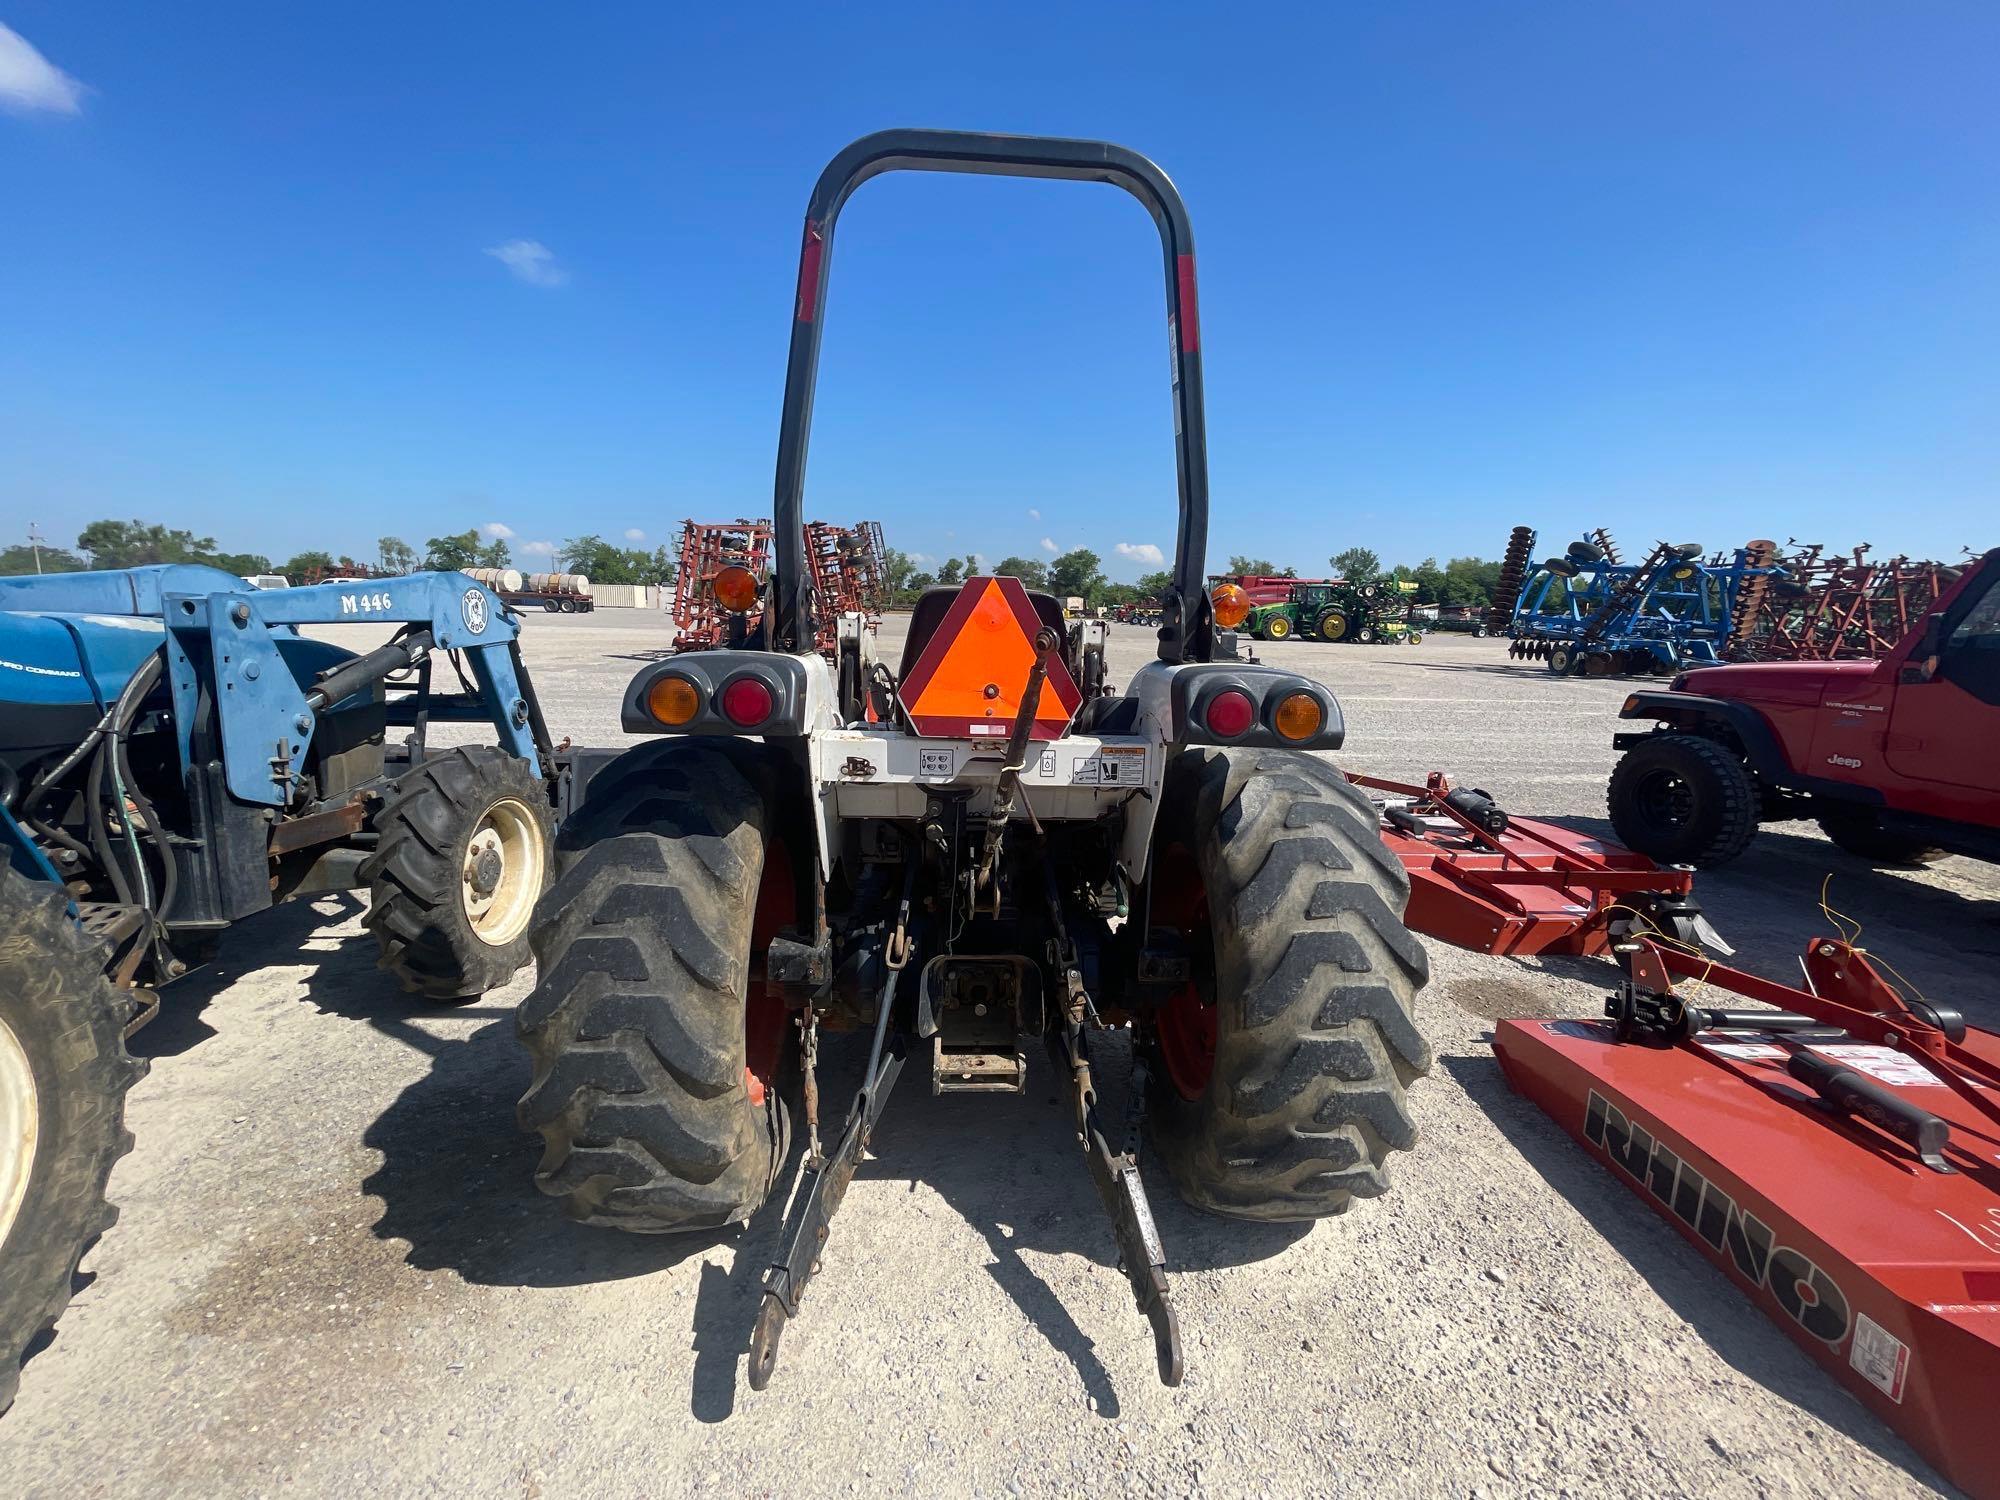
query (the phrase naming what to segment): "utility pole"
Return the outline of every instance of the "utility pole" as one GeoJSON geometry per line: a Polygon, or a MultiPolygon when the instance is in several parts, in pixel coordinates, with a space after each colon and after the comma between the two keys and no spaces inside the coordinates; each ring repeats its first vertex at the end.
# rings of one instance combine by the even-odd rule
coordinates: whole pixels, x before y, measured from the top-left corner
{"type": "Polygon", "coordinates": [[[40,576],[42,569],[39,548],[43,539],[39,534],[35,523],[31,522],[29,527],[28,536],[35,562],[36,572],[40,576]]]}

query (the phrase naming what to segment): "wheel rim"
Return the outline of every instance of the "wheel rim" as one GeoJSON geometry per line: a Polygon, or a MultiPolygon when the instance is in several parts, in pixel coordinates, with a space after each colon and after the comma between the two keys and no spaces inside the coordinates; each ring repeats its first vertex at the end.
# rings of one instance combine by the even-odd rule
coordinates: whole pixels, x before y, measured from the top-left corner
{"type": "Polygon", "coordinates": [[[1344,615],[1336,612],[1326,615],[1321,622],[1320,631],[1326,641],[1337,641],[1344,635],[1346,628],[1346,620],[1344,615]]]}
{"type": "Polygon", "coordinates": [[[1282,617],[1277,617],[1272,620],[1269,627],[1269,638],[1279,640],[1286,638],[1290,633],[1290,624],[1282,617]]]}
{"type": "Polygon", "coordinates": [[[39,1119],[38,1098],[34,1075],[25,1050],[4,1020],[0,1020],[0,1246],[6,1243],[26,1195],[36,1157],[39,1119]]]}
{"type": "Polygon", "coordinates": [[[1646,823],[1656,828],[1678,830],[1686,826],[1693,816],[1695,796],[1692,786],[1682,778],[1668,771],[1658,769],[1641,777],[1633,789],[1632,805],[1646,823]]]}
{"type": "MultiPolygon", "coordinates": [[[[1213,1074],[1217,1037],[1217,1008],[1199,980],[1192,977],[1163,1004],[1154,1019],[1159,1051],[1170,1084],[1182,1098],[1191,1102],[1202,1098],[1213,1074]]],[[[1184,845],[1174,844],[1162,852],[1154,864],[1154,919],[1191,939],[1190,966],[1199,972],[1204,949],[1212,946],[1207,899],[1195,858],[1184,845]]]]}
{"type": "Polygon", "coordinates": [[[525,802],[509,797],[493,804],[482,816],[469,841],[461,872],[461,899],[472,932],[488,945],[503,946],[518,938],[527,927],[544,882],[546,855],[539,822],[525,802]]]}

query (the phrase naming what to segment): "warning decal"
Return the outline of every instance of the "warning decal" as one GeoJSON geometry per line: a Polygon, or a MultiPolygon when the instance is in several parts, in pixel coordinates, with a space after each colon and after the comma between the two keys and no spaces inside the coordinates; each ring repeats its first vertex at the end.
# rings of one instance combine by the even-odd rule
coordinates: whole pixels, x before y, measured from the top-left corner
{"type": "Polygon", "coordinates": [[[1071,781],[1078,783],[1101,785],[1138,786],[1143,782],[1145,770],[1145,751],[1143,746],[1101,746],[1096,750],[1074,760],[1071,781]]]}
{"type": "Polygon", "coordinates": [[[1810,1049],[1832,1061],[1852,1068],[1881,1083],[1905,1086],[1944,1086],[1941,1080],[1920,1062],[1892,1048],[1869,1044],[1825,1043],[1811,1045],[1810,1049]]]}
{"type": "Polygon", "coordinates": [[[1850,1366],[1896,1403],[1902,1403],[1910,1365],[1910,1351],[1907,1345],[1862,1312],[1857,1318],[1850,1354],[1850,1366]]]}
{"type": "Polygon", "coordinates": [[[1747,1060],[1781,1060],[1789,1055],[1784,1048],[1766,1040],[1744,1039],[1729,1041],[1712,1041],[1696,1037],[1697,1044],[1707,1051],[1724,1056],[1747,1060]]]}

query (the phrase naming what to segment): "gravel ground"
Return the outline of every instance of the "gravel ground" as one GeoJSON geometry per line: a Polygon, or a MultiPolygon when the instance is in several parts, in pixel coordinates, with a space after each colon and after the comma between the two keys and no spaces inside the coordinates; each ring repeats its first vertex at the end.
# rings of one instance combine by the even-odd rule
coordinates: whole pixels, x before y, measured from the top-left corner
{"type": "MultiPolygon", "coordinates": [[[[534,1147],[512,1124],[528,1072],[508,1016],[529,976],[465,1010],[411,1011],[377,970],[354,902],[343,897],[278,910],[235,934],[223,963],[171,990],[164,1016],[135,1040],[155,1064],[131,1098],[138,1145],[112,1179],[124,1218],[85,1262],[85,1286],[0,1427],[0,1491],[21,1496],[479,1493],[494,1496],[909,1493],[1294,1495],[1896,1495],[1934,1493],[1942,1482],[1913,1452],[1822,1374],[1668,1227],[1504,1085],[1487,1042],[1495,1017],[1596,1014],[1611,971],[1599,963],[1502,961],[1437,945],[1419,1016],[1439,1063],[1413,1099],[1425,1137],[1389,1196],[1310,1229],[1245,1227],[1196,1217],[1156,1178],[1152,1186],[1189,1348],[1186,1384],[1164,1390],[1046,1069],[1022,1098],[931,1098],[909,1086],[892,1102],[769,1392],[750,1394],[740,1369],[774,1217],[727,1236],[653,1241],[576,1228],[530,1186],[534,1147]]],[[[1349,715],[1348,766],[1411,777],[1444,766],[1521,811],[1597,827],[1621,683],[1557,679],[1507,660],[1501,642],[1435,635],[1418,649],[1281,645],[1264,655],[1333,683],[1349,715]]],[[[1912,980],[2000,1023],[2000,877],[1960,859],[1918,875],[1869,871],[1810,832],[1783,828],[1698,891],[1748,966],[1780,977],[1816,931],[1819,881],[1912,980]]],[[[610,611],[528,621],[528,654],[557,736],[614,743],[619,689],[669,638],[660,616],[610,611]]],[[[1113,679],[1145,659],[1147,632],[1114,632],[1113,679]]]]}

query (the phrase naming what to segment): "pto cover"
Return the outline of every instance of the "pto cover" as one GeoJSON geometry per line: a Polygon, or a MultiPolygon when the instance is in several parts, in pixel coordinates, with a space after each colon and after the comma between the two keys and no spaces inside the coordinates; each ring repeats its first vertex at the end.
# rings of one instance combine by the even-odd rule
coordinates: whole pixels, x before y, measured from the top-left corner
{"type": "MultiPolygon", "coordinates": [[[[944,737],[1007,737],[1021,705],[1035,657],[1034,638],[1042,627],[1020,579],[984,576],[967,579],[901,687],[901,697],[917,734],[944,737]]],[[[1033,740],[1060,739],[1081,704],[1081,695],[1059,654],[1052,654],[1030,735],[1033,740]]]]}

